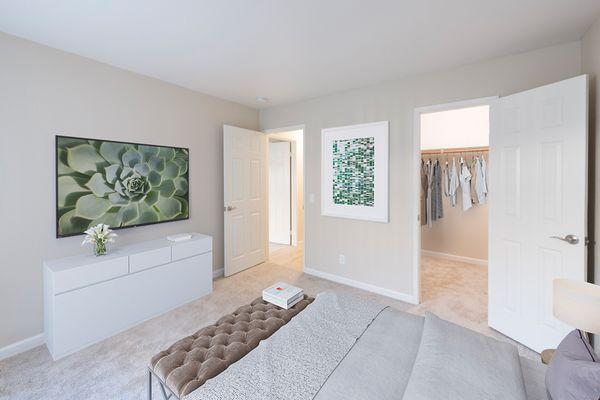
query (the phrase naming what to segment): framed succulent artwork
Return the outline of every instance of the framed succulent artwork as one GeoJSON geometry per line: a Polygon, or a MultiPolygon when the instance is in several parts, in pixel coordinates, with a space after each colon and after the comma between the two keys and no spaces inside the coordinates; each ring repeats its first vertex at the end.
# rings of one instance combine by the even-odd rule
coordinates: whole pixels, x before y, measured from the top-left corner
{"type": "Polygon", "coordinates": [[[387,120],[374,123],[322,129],[322,161],[321,214],[327,216],[382,222],[388,222],[388,134],[389,128],[387,120]]]}
{"type": "Polygon", "coordinates": [[[82,234],[87,229],[100,223],[108,225],[113,229],[118,229],[188,219],[189,215],[189,149],[182,148],[62,136],[56,136],[56,220],[57,238],[82,234]]]}

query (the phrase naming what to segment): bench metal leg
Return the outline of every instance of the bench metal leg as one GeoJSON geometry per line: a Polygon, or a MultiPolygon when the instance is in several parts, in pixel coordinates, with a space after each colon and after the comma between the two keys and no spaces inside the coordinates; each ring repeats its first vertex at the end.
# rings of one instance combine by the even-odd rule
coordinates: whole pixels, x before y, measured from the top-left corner
{"type": "MultiPolygon", "coordinates": [[[[166,386],[159,377],[156,377],[163,399],[164,400],[168,400],[172,397],[177,398],[169,389],[164,386],[166,386]]],[[[153,380],[154,374],[152,370],[148,367],[148,400],[153,400],[153,380]]]]}
{"type": "Polygon", "coordinates": [[[147,400],[153,400],[153,396],[152,391],[153,389],[152,372],[148,367],[147,372],[148,378],[147,382],[148,388],[147,387],[148,392],[148,396],[147,400]]]}

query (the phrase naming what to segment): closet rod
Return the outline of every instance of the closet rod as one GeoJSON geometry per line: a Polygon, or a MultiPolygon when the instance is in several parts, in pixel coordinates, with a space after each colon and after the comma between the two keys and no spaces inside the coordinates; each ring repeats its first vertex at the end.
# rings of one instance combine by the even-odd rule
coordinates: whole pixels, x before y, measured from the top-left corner
{"type": "Polygon", "coordinates": [[[462,148],[440,149],[433,149],[425,150],[421,151],[421,154],[446,154],[457,153],[480,152],[488,152],[490,147],[467,147],[466,148],[462,148]]]}

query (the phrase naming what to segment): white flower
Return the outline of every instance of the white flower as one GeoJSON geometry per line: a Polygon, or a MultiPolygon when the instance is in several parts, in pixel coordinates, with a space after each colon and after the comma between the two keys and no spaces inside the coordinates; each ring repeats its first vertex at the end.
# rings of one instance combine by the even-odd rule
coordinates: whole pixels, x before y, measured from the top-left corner
{"type": "Polygon", "coordinates": [[[84,232],[86,236],[82,242],[82,245],[90,243],[92,244],[99,243],[103,244],[109,242],[114,242],[114,238],[118,235],[112,231],[108,225],[104,224],[100,224],[88,229],[84,232]]]}

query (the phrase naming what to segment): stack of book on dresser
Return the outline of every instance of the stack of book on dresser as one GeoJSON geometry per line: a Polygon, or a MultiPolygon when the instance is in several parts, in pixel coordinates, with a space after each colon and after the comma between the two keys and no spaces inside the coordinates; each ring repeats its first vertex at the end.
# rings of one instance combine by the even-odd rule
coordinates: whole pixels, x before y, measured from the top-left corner
{"type": "Polygon", "coordinates": [[[304,298],[304,294],[302,289],[283,282],[279,282],[268,288],[263,290],[262,296],[263,300],[287,310],[304,298]]]}

